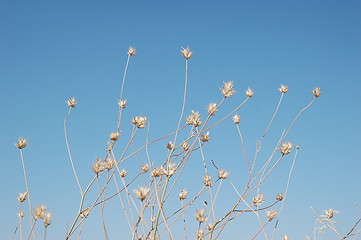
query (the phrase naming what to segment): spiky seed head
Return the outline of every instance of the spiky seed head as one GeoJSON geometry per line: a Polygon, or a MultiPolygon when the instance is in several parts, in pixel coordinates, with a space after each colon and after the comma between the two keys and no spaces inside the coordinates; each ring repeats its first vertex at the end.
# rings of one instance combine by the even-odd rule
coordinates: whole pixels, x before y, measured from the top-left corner
{"type": "Polygon", "coordinates": [[[182,189],[182,190],[179,194],[179,199],[182,200],[186,199],[188,193],[186,189],[182,189]]]}
{"type": "Polygon", "coordinates": [[[237,115],[234,115],[232,119],[235,124],[238,125],[239,124],[241,120],[240,121],[240,116],[236,114],[237,115]]]}
{"type": "Polygon", "coordinates": [[[289,142],[284,142],[286,143],[283,143],[281,148],[279,149],[282,155],[288,155],[290,153],[293,146],[293,144],[289,142]]]}
{"type": "Polygon", "coordinates": [[[282,201],[284,199],[284,195],[281,193],[280,193],[275,197],[277,201],[282,201]]]}
{"type": "Polygon", "coordinates": [[[174,149],[174,143],[173,145],[172,141],[169,141],[165,146],[170,150],[174,149]]]}
{"type": "Polygon", "coordinates": [[[230,172],[228,172],[223,169],[218,169],[218,178],[220,179],[224,179],[228,178],[228,177],[230,174],[230,172]]]}
{"type": "Polygon", "coordinates": [[[134,192],[137,198],[141,200],[142,201],[147,197],[150,191],[150,188],[144,187],[139,187],[139,188],[134,190],[134,192]]]}
{"type": "Polygon", "coordinates": [[[189,144],[187,142],[183,142],[185,143],[182,143],[182,148],[184,151],[188,151],[189,149],[189,144]]]}
{"type": "Polygon", "coordinates": [[[271,221],[275,218],[278,213],[273,209],[268,211],[267,210],[266,214],[269,221],[271,221]]]}
{"type": "Polygon", "coordinates": [[[278,90],[282,93],[286,93],[288,90],[288,86],[283,85],[281,84],[280,88],[278,90]]]}
{"type": "Polygon", "coordinates": [[[20,202],[24,202],[25,201],[28,194],[28,192],[22,192],[24,193],[19,193],[19,197],[16,199],[20,202]]]}
{"type": "Polygon", "coordinates": [[[51,212],[48,212],[44,214],[43,219],[44,226],[47,227],[51,224],[52,214],[51,212]]]}
{"type": "Polygon", "coordinates": [[[127,100],[119,100],[118,103],[119,107],[125,109],[126,108],[127,100]]]}
{"type": "Polygon", "coordinates": [[[205,209],[199,209],[201,210],[197,210],[195,216],[196,220],[200,223],[201,223],[205,221],[206,221],[205,209]]]}
{"type": "Polygon", "coordinates": [[[109,157],[105,160],[104,164],[104,168],[108,170],[114,169],[112,168],[115,166],[116,162],[116,160],[110,157],[109,157]]]}
{"type": "Polygon", "coordinates": [[[214,116],[216,112],[217,110],[218,112],[217,104],[215,103],[211,103],[207,106],[207,110],[210,116],[214,116]]]}
{"type": "Polygon", "coordinates": [[[139,128],[144,128],[145,124],[146,124],[147,118],[142,116],[136,116],[138,117],[134,117],[132,120],[132,123],[138,127],[139,128]]]}
{"type": "Polygon", "coordinates": [[[226,98],[228,98],[234,95],[236,92],[233,88],[233,82],[231,81],[227,82],[224,82],[222,87],[221,90],[222,95],[226,98]]]}
{"type": "Polygon", "coordinates": [[[210,187],[212,185],[211,180],[212,177],[208,175],[208,173],[204,176],[203,177],[203,182],[205,186],[209,186],[210,187]]]}
{"type": "Polygon", "coordinates": [[[89,207],[85,209],[81,212],[80,217],[83,218],[87,218],[90,213],[91,207],[89,207]]]}
{"type": "Polygon", "coordinates": [[[189,50],[191,49],[188,47],[186,48],[182,47],[181,52],[184,58],[188,59],[192,57],[191,56],[193,55],[193,52],[189,50]]]}
{"type": "Polygon", "coordinates": [[[27,140],[28,139],[24,139],[21,137],[19,137],[18,140],[17,144],[16,142],[15,145],[18,149],[22,149],[26,147],[28,145],[27,140]]]}
{"type": "Polygon", "coordinates": [[[112,132],[109,136],[112,141],[117,141],[118,140],[120,135],[119,132],[112,132]]]}
{"type": "Polygon", "coordinates": [[[188,116],[186,120],[186,123],[189,125],[193,125],[194,127],[198,127],[202,123],[200,119],[200,115],[199,112],[196,112],[192,110],[192,115],[188,116]]]}
{"type": "Polygon", "coordinates": [[[254,91],[250,88],[248,88],[245,92],[247,97],[249,97],[249,98],[253,97],[254,93],[254,91]]]}
{"type": "Polygon", "coordinates": [[[259,206],[261,203],[265,201],[264,199],[264,195],[262,194],[258,194],[257,196],[253,197],[253,203],[255,206],[259,206]]]}
{"type": "Polygon", "coordinates": [[[122,178],[126,177],[126,176],[128,173],[125,169],[121,169],[123,170],[119,171],[119,176],[122,178]]]}
{"type": "Polygon", "coordinates": [[[127,54],[131,56],[137,55],[136,54],[136,48],[134,48],[130,46],[129,45],[128,52],[127,54]]]}
{"type": "Polygon", "coordinates": [[[326,217],[329,219],[330,219],[334,217],[334,213],[338,213],[339,212],[331,208],[327,210],[324,210],[325,216],[326,217]]]}
{"type": "Polygon", "coordinates": [[[97,158],[96,159],[96,160],[91,168],[94,172],[95,173],[97,174],[105,169],[105,165],[104,163],[101,159],[97,158]]]}
{"type": "Polygon", "coordinates": [[[145,173],[149,171],[150,168],[148,164],[144,164],[141,168],[141,171],[145,173]]]}
{"type": "Polygon", "coordinates": [[[67,105],[71,108],[74,108],[77,103],[76,99],[74,98],[70,98],[66,101],[67,105]]]}
{"type": "Polygon", "coordinates": [[[210,133],[211,132],[207,132],[207,133],[202,135],[200,140],[203,142],[208,142],[210,139],[210,135],[209,137],[210,133]]]}
{"type": "Polygon", "coordinates": [[[320,96],[322,93],[319,87],[316,87],[312,92],[316,98],[320,97],[320,96]]]}
{"type": "Polygon", "coordinates": [[[33,214],[34,219],[39,220],[37,219],[42,219],[46,211],[46,206],[44,205],[41,205],[37,206],[34,210],[34,216],[33,214]]]}

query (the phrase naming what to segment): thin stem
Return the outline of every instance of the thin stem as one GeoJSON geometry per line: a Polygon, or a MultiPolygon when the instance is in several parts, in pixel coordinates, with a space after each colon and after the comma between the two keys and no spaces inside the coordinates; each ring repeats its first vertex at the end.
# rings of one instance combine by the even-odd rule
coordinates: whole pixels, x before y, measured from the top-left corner
{"type": "MultiPolygon", "coordinates": [[[[130,60],[131,55],[129,53],[127,59],[127,60],[125,68],[123,75],[122,83],[121,88],[119,101],[123,100],[122,99],[124,88],[125,81],[128,68],[128,67],[130,60]]],[[[118,118],[117,129],[119,133],[120,131],[120,124],[121,120],[122,110],[121,106],[119,106],[118,118]]]]}

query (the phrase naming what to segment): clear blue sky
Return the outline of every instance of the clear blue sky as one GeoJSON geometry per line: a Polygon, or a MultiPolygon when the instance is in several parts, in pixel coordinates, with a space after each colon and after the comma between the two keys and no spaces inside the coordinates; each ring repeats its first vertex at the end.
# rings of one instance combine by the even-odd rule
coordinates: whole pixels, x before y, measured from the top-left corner
{"type": "MultiPolygon", "coordinates": [[[[13,144],[19,136],[29,139],[29,146],[24,150],[33,205],[45,203],[54,215],[53,225],[49,227],[48,239],[63,239],[67,225],[72,222],[79,198],[65,146],[62,123],[68,109],[64,101],[70,97],[76,97],[79,103],[69,120],[70,143],[83,185],[92,178],[90,167],[96,157],[102,157],[109,132],[116,129],[117,103],[128,46],[137,47],[137,56],[131,59],[124,97],[129,102],[124,119],[125,137],[132,127],[129,119],[137,115],[146,115],[151,121],[151,138],[159,137],[173,131],[176,127],[181,107],[184,76],[184,60],[180,54],[180,47],[189,45],[195,54],[190,61],[187,114],[193,109],[204,113],[208,102],[220,102],[219,88],[223,81],[233,81],[238,94],[225,105],[218,117],[225,114],[242,99],[244,90],[249,86],[255,90],[255,97],[240,112],[249,154],[253,153],[255,143],[261,136],[277,104],[279,94],[277,89],[281,83],[290,87],[270,135],[269,141],[265,146],[272,146],[272,140],[279,135],[301,108],[312,99],[311,89],[319,86],[324,93],[300,119],[288,139],[302,147],[295,168],[288,197],[277,235],[288,234],[294,239],[302,239],[313,231],[314,218],[310,205],[319,212],[330,207],[340,211],[337,221],[344,234],[360,215],[354,203],[361,204],[361,163],[359,145],[361,114],[361,17],[361,2],[356,0],[256,1],[13,1],[0,0],[0,85],[2,106],[0,110],[0,158],[2,169],[0,176],[0,239],[9,239],[17,223],[18,193],[25,190],[19,153],[13,144]]],[[[229,154],[226,146],[211,145],[207,150],[207,160],[214,159],[223,167],[235,173],[245,171],[235,168],[234,158],[240,155],[236,132],[230,122],[213,130],[215,142],[230,142],[233,152],[229,154]]],[[[248,228],[249,223],[243,220],[227,229],[222,239],[237,239],[233,236],[248,228]]],[[[100,221],[95,221],[85,230],[84,239],[101,239],[100,221]]],[[[284,190],[284,182],[274,178],[275,184],[266,185],[271,193],[284,190]]],[[[121,221],[117,214],[109,212],[109,222],[121,221]]],[[[124,229],[117,226],[110,231],[115,235],[124,229]]],[[[144,140],[144,133],[138,139],[139,146],[144,140]]],[[[165,154],[154,153],[154,159],[165,154]]],[[[188,184],[201,179],[189,179],[188,184]]],[[[201,161],[198,153],[194,161],[201,161]]]]}

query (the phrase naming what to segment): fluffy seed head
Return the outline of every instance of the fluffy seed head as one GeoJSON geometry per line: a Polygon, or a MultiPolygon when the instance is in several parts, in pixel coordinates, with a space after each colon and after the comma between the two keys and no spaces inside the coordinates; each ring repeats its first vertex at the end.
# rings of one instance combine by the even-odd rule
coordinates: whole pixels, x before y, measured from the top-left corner
{"type": "Polygon", "coordinates": [[[204,176],[203,177],[203,182],[205,186],[211,186],[212,182],[211,184],[211,179],[212,177],[208,175],[208,173],[204,176]]]}
{"type": "Polygon", "coordinates": [[[139,187],[139,188],[134,190],[134,192],[137,198],[141,200],[142,201],[146,198],[150,191],[150,188],[144,187],[139,187]]]}
{"type": "Polygon", "coordinates": [[[44,214],[43,219],[44,226],[47,227],[51,224],[52,214],[51,212],[48,212],[44,214]]]}
{"type": "Polygon", "coordinates": [[[146,117],[138,116],[136,118],[135,116],[132,120],[132,123],[138,127],[139,128],[144,128],[144,127],[146,123],[147,119],[146,117]]]}
{"type": "Polygon", "coordinates": [[[235,124],[239,124],[240,122],[240,116],[236,114],[237,115],[234,115],[232,119],[235,124]]]}
{"type": "Polygon", "coordinates": [[[105,165],[103,161],[100,160],[102,159],[96,158],[96,160],[91,168],[94,172],[95,173],[97,174],[105,169],[105,165]]]}
{"type": "Polygon", "coordinates": [[[112,132],[109,136],[112,141],[117,141],[120,135],[119,132],[112,132]]]}
{"type": "Polygon", "coordinates": [[[281,84],[281,86],[278,90],[282,93],[286,93],[288,91],[288,87],[284,85],[281,84]]]}
{"type": "Polygon", "coordinates": [[[227,172],[223,169],[218,169],[218,175],[219,179],[224,179],[228,178],[228,177],[230,174],[230,172],[227,172]]]}
{"type": "Polygon", "coordinates": [[[249,97],[249,98],[253,97],[254,93],[254,91],[250,88],[248,88],[245,92],[247,97],[249,97]]]}
{"type": "Polygon", "coordinates": [[[196,220],[200,223],[201,223],[205,221],[206,221],[205,209],[200,209],[202,210],[197,210],[195,216],[196,220]]]}
{"type": "Polygon", "coordinates": [[[266,212],[267,218],[270,220],[268,221],[272,221],[278,213],[273,209],[266,212]]]}
{"type": "Polygon", "coordinates": [[[192,115],[191,115],[187,117],[186,122],[189,125],[194,125],[192,126],[196,127],[200,126],[201,123],[200,116],[199,112],[196,112],[192,110],[192,115]]]}
{"type": "Polygon", "coordinates": [[[119,100],[118,103],[119,107],[125,109],[123,108],[127,108],[126,107],[127,100],[119,100]]]}
{"type": "Polygon", "coordinates": [[[224,82],[222,87],[221,90],[222,95],[226,98],[228,98],[234,95],[236,92],[237,91],[233,90],[233,82],[231,81],[227,82],[224,82]]]}
{"type": "Polygon", "coordinates": [[[319,87],[316,87],[312,92],[316,98],[321,97],[319,96],[323,93],[321,92],[319,87]]]}
{"type": "Polygon", "coordinates": [[[134,48],[130,46],[129,45],[128,51],[128,55],[132,56],[136,55],[136,48],[134,48]]]}
{"type": "Polygon", "coordinates": [[[19,137],[18,140],[17,144],[16,142],[15,145],[18,149],[22,149],[26,147],[28,145],[27,140],[28,139],[24,139],[21,137],[19,137]]]}
{"type": "Polygon", "coordinates": [[[25,201],[28,194],[28,192],[23,192],[25,193],[19,193],[19,197],[16,199],[20,202],[24,202],[25,201]]]}
{"type": "Polygon", "coordinates": [[[44,205],[41,205],[37,206],[34,210],[34,216],[33,214],[34,219],[39,220],[37,219],[42,219],[46,211],[46,206],[44,205]]]}
{"type": "Polygon", "coordinates": [[[69,107],[74,108],[77,103],[76,99],[74,98],[69,98],[66,102],[69,107]]]}
{"type": "Polygon", "coordinates": [[[213,116],[216,112],[217,110],[218,112],[217,104],[215,103],[211,103],[207,106],[207,110],[210,116],[213,116]]]}
{"type": "Polygon", "coordinates": [[[179,194],[179,199],[182,200],[186,199],[186,197],[188,193],[186,189],[182,189],[182,190],[179,194]]]}
{"type": "Polygon", "coordinates": [[[255,206],[259,206],[263,201],[264,203],[264,195],[262,194],[258,194],[257,196],[253,197],[253,203],[255,206]]]}
{"type": "Polygon", "coordinates": [[[185,48],[182,47],[181,52],[184,57],[184,58],[188,59],[192,57],[191,56],[193,55],[193,52],[191,52],[189,47],[185,48]]]}
{"type": "Polygon", "coordinates": [[[275,197],[277,201],[282,201],[284,199],[284,195],[281,193],[280,193],[275,197]]]}
{"type": "Polygon", "coordinates": [[[119,171],[119,176],[122,178],[126,177],[126,176],[128,173],[125,169],[121,169],[123,170],[119,171]]]}
{"type": "Polygon", "coordinates": [[[282,155],[288,155],[290,153],[293,146],[293,144],[289,142],[284,142],[286,143],[283,143],[281,148],[279,149],[282,155]]]}

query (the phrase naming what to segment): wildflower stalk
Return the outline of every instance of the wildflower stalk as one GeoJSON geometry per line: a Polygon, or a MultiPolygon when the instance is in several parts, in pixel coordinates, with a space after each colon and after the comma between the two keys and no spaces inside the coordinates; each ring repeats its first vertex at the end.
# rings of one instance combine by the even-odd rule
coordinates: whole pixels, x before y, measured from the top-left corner
{"type": "MultiPolygon", "coordinates": [[[[119,101],[121,101],[123,96],[124,86],[127,73],[128,67],[130,60],[130,59],[132,55],[130,54],[128,54],[128,55],[125,68],[123,75],[121,88],[119,101]]],[[[118,132],[120,132],[120,128],[122,113],[123,108],[120,106],[119,105],[118,117],[117,128],[118,132]]]]}
{"type": "MultiPolygon", "coordinates": [[[[100,212],[102,223],[103,230],[104,234],[104,239],[107,240],[109,239],[107,232],[104,216],[104,202],[102,202],[100,208],[100,212]]],[[[97,179],[98,191],[100,194],[100,183],[99,176],[97,173],[97,179]]],[[[106,192],[105,190],[104,198],[106,198],[106,192]]],[[[108,178],[108,170],[107,172],[107,180],[108,178]]]]}

